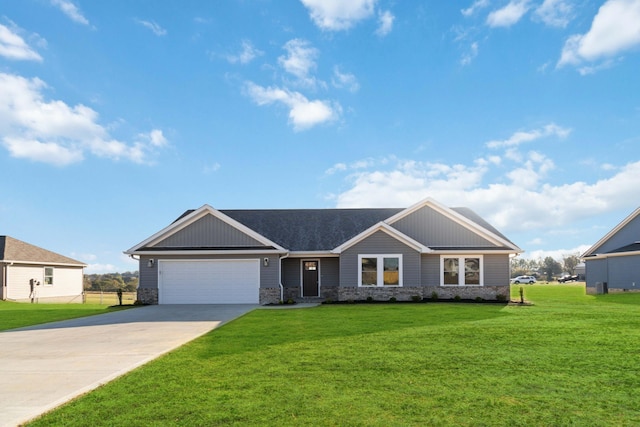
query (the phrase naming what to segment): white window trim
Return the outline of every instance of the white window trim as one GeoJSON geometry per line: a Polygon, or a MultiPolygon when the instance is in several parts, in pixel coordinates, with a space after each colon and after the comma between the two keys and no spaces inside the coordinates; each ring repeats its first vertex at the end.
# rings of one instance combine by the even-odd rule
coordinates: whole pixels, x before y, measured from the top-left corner
{"type": "Polygon", "coordinates": [[[55,282],[55,268],[52,266],[46,266],[44,267],[43,268],[43,278],[42,282],[43,286],[54,286],[55,282]],[[46,277],[47,279],[46,270],[50,267],[52,272],[51,275],[51,283],[49,284],[46,283],[46,277]]]}
{"type": "Polygon", "coordinates": [[[440,286],[447,287],[459,287],[463,286],[470,287],[479,287],[484,286],[484,266],[483,255],[476,255],[470,254],[460,255],[449,254],[445,255],[440,255],[440,286]],[[478,258],[480,263],[480,273],[479,271],[480,279],[480,283],[478,284],[466,285],[464,282],[465,273],[464,268],[465,268],[464,259],[468,258],[478,258]],[[458,275],[459,279],[457,285],[453,284],[444,284],[444,259],[450,258],[456,258],[459,260],[458,265],[458,275]]]}
{"type": "Polygon", "coordinates": [[[380,288],[403,287],[403,261],[402,254],[358,254],[358,287],[373,288],[380,288]],[[377,268],[377,285],[362,285],[362,258],[377,258],[377,266],[381,266],[383,268],[377,268]],[[398,258],[399,285],[384,285],[384,258],[398,258]]]}

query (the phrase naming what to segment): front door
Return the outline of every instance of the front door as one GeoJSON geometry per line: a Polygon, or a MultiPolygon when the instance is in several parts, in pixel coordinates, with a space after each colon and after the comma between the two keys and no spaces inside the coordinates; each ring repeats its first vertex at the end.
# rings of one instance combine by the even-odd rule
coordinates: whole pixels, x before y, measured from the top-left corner
{"type": "Polygon", "coordinates": [[[303,276],[302,297],[319,297],[319,272],[318,274],[319,266],[319,261],[315,260],[303,260],[303,276]]]}

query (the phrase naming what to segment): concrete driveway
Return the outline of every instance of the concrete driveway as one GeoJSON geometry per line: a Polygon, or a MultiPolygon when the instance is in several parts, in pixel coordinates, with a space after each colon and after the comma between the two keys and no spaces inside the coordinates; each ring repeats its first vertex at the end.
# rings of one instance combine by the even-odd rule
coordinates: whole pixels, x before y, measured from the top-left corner
{"type": "Polygon", "coordinates": [[[159,305],[140,307],[99,315],[0,332],[0,426],[16,426],[97,387],[206,333],[227,321],[234,319],[258,307],[257,305],[159,305]]]}

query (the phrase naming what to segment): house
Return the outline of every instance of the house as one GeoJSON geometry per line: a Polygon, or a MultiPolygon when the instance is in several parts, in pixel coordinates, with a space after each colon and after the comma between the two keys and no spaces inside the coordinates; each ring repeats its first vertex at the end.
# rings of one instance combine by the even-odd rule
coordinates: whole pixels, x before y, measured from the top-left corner
{"type": "Polygon", "coordinates": [[[433,199],[427,199],[408,208],[275,210],[217,210],[208,205],[186,212],[170,225],[124,252],[139,259],[140,277],[138,296],[139,302],[152,304],[243,303],[271,304],[289,300],[308,301],[388,300],[393,297],[399,300],[430,297],[435,293],[439,298],[504,299],[509,297],[509,257],[523,251],[469,208],[447,208],[433,199]]]}
{"type": "Polygon", "coordinates": [[[640,290],[640,237],[640,208],[638,208],[591,247],[580,257],[585,261],[586,277],[586,290],[588,294],[596,294],[635,290],[640,290]]]}
{"type": "Polygon", "coordinates": [[[87,264],[24,242],[9,236],[0,236],[0,296],[2,300],[40,302],[72,302],[83,303],[83,271],[87,264]]]}

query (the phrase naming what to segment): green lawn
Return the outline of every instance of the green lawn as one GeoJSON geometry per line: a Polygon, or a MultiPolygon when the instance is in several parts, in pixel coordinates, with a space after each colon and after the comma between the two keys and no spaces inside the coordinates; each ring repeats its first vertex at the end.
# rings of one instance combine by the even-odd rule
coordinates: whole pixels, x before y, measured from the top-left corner
{"type": "Polygon", "coordinates": [[[106,313],[117,308],[110,308],[106,305],[92,304],[40,304],[20,303],[0,301],[0,331],[10,329],[21,327],[86,316],[106,313]]]}
{"type": "MultiPolygon", "coordinates": [[[[525,285],[525,297],[534,304],[529,306],[456,303],[326,305],[311,309],[289,310],[257,310],[41,418],[32,425],[52,426],[173,426],[258,425],[359,426],[490,425],[519,426],[609,426],[640,425],[640,294],[586,296],[581,285],[525,285]]],[[[518,296],[518,287],[512,288],[512,296],[518,296]]]]}

